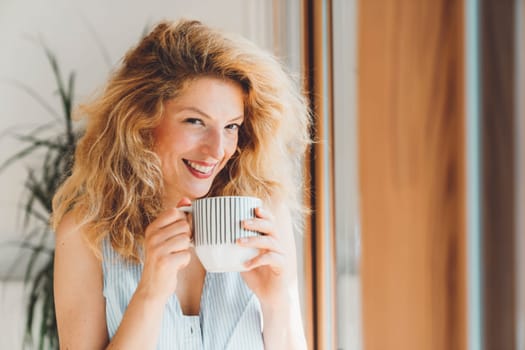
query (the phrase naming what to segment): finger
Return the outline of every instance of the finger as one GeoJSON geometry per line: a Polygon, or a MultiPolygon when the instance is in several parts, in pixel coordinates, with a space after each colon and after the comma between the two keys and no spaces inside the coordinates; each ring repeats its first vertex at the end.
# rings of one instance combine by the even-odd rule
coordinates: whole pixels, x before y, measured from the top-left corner
{"type": "Polygon", "coordinates": [[[185,197],[183,197],[178,203],[176,207],[177,207],[178,210],[183,212],[187,215],[191,215],[191,201],[189,198],[185,197]]]}
{"type": "Polygon", "coordinates": [[[258,232],[267,235],[275,235],[275,229],[273,221],[271,221],[267,219],[257,218],[253,218],[255,219],[251,219],[243,220],[243,228],[249,230],[258,232]]]}
{"type": "Polygon", "coordinates": [[[179,235],[167,241],[162,243],[155,246],[151,245],[146,247],[145,252],[146,257],[153,257],[161,258],[164,256],[169,255],[174,253],[187,251],[191,248],[192,244],[190,238],[186,235],[179,235]]]}
{"type": "Polygon", "coordinates": [[[187,220],[190,224],[190,230],[193,231],[193,224],[191,206],[191,201],[188,197],[184,197],[178,202],[177,207],[177,209],[185,214],[187,220]]]}
{"type": "Polygon", "coordinates": [[[187,197],[183,197],[178,203],[176,206],[176,207],[187,206],[191,206],[191,200],[187,197]]]}
{"type": "Polygon", "coordinates": [[[284,252],[278,243],[276,239],[269,235],[265,236],[243,237],[237,240],[237,244],[242,245],[240,246],[255,248],[264,250],[273,251],[278,253],[283,254],[284,252]]]}
{"type": "Polygon", "coordinates": [[[169,239],[155,246],[151,245],[146,246],[145,256],[150,259],[163,261],[168,256],[178,253],[184,253],[188,252],[192,245],[189,235],[185,234],[181,234],[172,237],[169,239]]]}
{"type": "Polygon", "coordinates": [[[180,220],[170,224],[160,229],[153,233],[146,236],[146,245],[156,246],[163,243],[173,237],[179,235],[187,235],[190,239],[192,235],[190,227],[189,222],[180,220]]]}
{"type": "Polygon", "coordinates": [[[248,270],[252,270],[262,266],[266,266],[270,268],[275,274],[281,274],[283,270],[284,263],[284,259],[282,255],[274,252],[265,252],[247,261],[244,265],[248,270]]]}
{"type": "Polygon", "coordinates": [[[270,211],[265,209],[261,207],[257,207],[256,209],[255,207],[255,216],[258,218],[266,219],[270,221],[274,221],[274,216],[270,211]]]}
{"type": "Polygon", "coordinates": [[[180,269],[188,265],[191,259],[191,255],[189,251],[180,251],[182,252],[178,252],[171,254],[163,255],[160,261],[160,265],[165,267],[170,266],[180,269]]]}
{"type": "Polygon", "coordinates": [[[160,249],[164,254],[171,254],[183,251],[187,251],[191,246],[191,237],[187,234],[179,234],[181,235],[174,236],[164,242],[160,249]]]}
{"type": "Polygon", "coordinates": [[[182,220],[186,220],[186,217],[184,213],[176,208],[169,208],[161,213],[148,227],[145,232],[146,236],[177,221],[182,220]]]}

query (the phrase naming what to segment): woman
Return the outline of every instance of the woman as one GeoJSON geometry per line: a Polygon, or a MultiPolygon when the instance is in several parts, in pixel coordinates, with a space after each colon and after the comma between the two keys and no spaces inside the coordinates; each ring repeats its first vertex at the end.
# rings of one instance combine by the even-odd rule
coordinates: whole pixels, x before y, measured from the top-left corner
{"type": "Polygon", "coordinates": [[[77,147],[73,170],[53,199],[53,225],[56,232],[55,272],[55,302],[61,349],[302,349],[306,347],[299,304],[293,221],[301,212],[301,157],[308,143],[308,115],[303,98],[275,59],[241,38],[234,38],[211,29],[196,21],[161,22],[126,55],[120,68],[114,73],[101,96],[81,109],[88,118],[87,130],[77,147]],[[191,244],[192,234],[187,218],[178,208],[190,204],[191,199],[214,195],[250,195],[263,199],[264,207],[256,209],[256,218],[243,223],[245,227],[263,234],[237,244],[259,249],[259,255],[244,264],[247,271],[240,273],[207,274],[197,257],[191,244]]]}

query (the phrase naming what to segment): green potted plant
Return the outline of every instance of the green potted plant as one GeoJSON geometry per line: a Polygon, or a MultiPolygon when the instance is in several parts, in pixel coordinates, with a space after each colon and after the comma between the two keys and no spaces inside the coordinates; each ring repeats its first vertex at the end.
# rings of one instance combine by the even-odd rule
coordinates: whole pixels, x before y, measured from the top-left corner
{"type": "Polygon", "coordinates": [[[43,125],[24,134],[15,135],[25,146],[6,160],[0,167],[0,171],[13,164],[38,153],[39,160],[37,165],[28,166],[24,184],[26,195],[22,202],[24,237],[20,247],[30,250],[30,257],[25,269],[24,281],[27,291],[27,305],[24,348],[59,349],[53,291],[53,273],[54,247],[48,242],[53,242],[49,221],[52,210],[52,198],[65,177],[69,175],[72,167],[75,147],[81,132],[74,130],[72,123],[72,110],[74,93],[75,75],[72,71],[64,80],[55,55],[49,48],[43,45],[46,56],[54,75],[61,112],[55,112],[53,108],[45,103],[43,98],[24,84],[16,84],[51,113],[56,114],[55,122],[43,125]]]}

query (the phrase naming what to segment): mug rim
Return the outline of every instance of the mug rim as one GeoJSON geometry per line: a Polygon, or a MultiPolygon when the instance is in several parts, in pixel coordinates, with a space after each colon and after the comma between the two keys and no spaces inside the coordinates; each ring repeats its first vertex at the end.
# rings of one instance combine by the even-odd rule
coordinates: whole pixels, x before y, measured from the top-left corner
{"type": "Polygon", "coordinates": [[[263,202],[262,201],[260,198],[252,196],[234,195],[226,195],[224,196],[215,196],[203,197],[192,200],[192,202],[204,201],[208,200],[221,199],[238,199],[236,198],[243,199],[249,199],[263,202]]]}

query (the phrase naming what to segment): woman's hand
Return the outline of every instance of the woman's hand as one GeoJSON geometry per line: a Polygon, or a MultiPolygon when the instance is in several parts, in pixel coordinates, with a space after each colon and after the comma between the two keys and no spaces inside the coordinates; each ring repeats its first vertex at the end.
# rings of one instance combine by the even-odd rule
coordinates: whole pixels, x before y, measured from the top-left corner
{"type": "MultiPolygon", "coordinates": [[[[175,292],[177,285],[177,278],[178,272],[189,264],[191,256],[189,249],[191,246],[191,230],[187,219],[185,213],[175,208],[170,208],[161,213],[146,229],[144,245],[145,259],[142,277],[137,290],[149,297],[157,298],[161,298],[165,301],[175,292]]],[[[179,202],[178,207],[192,203],[188,199],[184,198],[179,202]]]]}
{"type": "Polygon", "coordinates": [[[249,270],[241,273],[247,285],[257,296],[261,305],[264,322],[263,334],[265,349],[280,350],[307,349],[303,327],[299,301],[295,245],[291,218],[288,208],[284,206],[272,205],[273,213],[279,213],[275,215],[262,208],[257,208],[255,212],[257,218],[244,221],[244,227],[259,232],[263,235],[238,240],[238,244],[259,249],[258,255],[244,264],[249,270]]]}
{"type": "Polygon", "coordinates": [[[278,218],[268,210],[261,208],[256,208],[255,212],[256,218],[244,221],[243,226],[247,229],[257,231],[262,235],[238,239],[238,245],[260,249],[258,255],[245,263],[246,271],[241,274],[249,288],[256,294],[262,305],[285,305],[289,302],[290,292],[297,288],[297,279],[296,256],[294,239],[290,216],[286,207],[276,211],[280,214],[278,218]]]}

